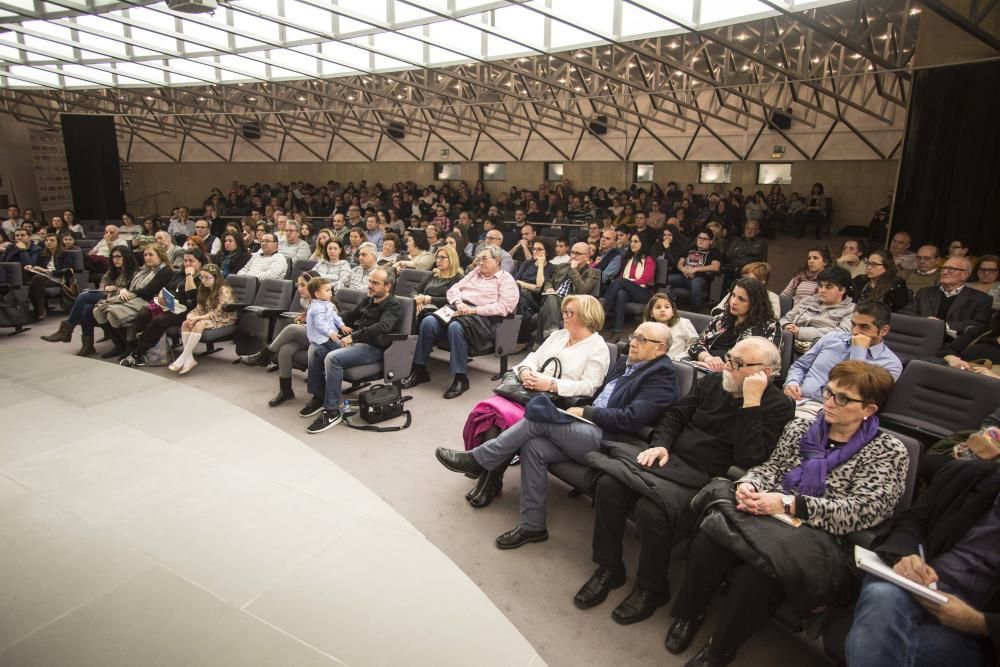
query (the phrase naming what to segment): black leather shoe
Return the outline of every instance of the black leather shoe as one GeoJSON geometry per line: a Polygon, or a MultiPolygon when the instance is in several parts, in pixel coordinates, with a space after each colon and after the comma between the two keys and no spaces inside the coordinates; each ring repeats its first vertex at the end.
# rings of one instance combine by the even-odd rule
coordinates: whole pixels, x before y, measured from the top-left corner
{"type": "Polygon", "coordinates": [[[703,615],[702,617],[691,620],[683,619],[675,619],[668,631],[665,642],[666,648],[669,652],[676,655],[684,652],[690,645],[704,619],[703,615]]]}
{"type": "Polygon", "coordinates": [[[501,535],[496,538],[496,546],[501,549],[514,549],[533,542],[542,542],[548,540],[548,535],[547,530],[533,531],[526,530],[518,527],[501,535]]]}
{"type": "Polygon", "coordinates": [[[465,473],[467,477],[473,478],[477,480],[475,486],[466,493],[465,498],[468,501],[481,492],[486,480],[486,473],[482,473],[478,475],[474,475],[471,473],[465,473]]]}
{"type": "Polygon", "coordinates": [[[650,591],[642,588],[636,584],[629,596],[613,610],[612,617],[615,622],[622,625],[637,623],[648,618],[660,607],[666,604],[670,598],[670,592],[662,593],[650,591]]]}
{"type": "Polygon", "coordinates": [[[470,384],[467,378],[459,375],[456,375],[452,383],[448,389],[444,394],[444,399],[453,399],[463,394],[470,388],[470,384]]]}
{"type": "Polygon", "coordinates": [[[709,641],[699,652],[696,656],[686,663],[685,667],[723,667],[732,662],[735,656],[734,654],[722,655],[716,655],[713,651],[712,641],[709,641]]]}
{"type": "Polygon", "coordinates": [[[626,578],[624,570],[603,566],[599,566],[591,577],[577,593],[574,598],[574,605],[581,609],[588,609],[602,603],[607,597],[610,591],[624,585],[626,578]]]}
{"type": "Polygon", "coordinates": [[[409,389],[418,385],[429,382],[431,379],[425,367],[416,365],[414,365],[409,375],[401,381],[401,387],[405,389],[409,389]]]}
{"type": "Polygon", "coordinates": [[[503,469],[488,471],[481,478],[483,484],[478,485],[469,499],[469,504],[478,509],[486,507],[501,493],[503,486],[503,474],[507,467],[503,465],[503,469]]]}
{"type": "Polygon", "coordinates": [[[479,464],[475,460],[469,452],[455,450],[451,450],[446,448],[437,448],[435,452],[435,456],[440,463],[450,470],[462,473],[470,472],[475,473],[481,473],[485,472],[485,468],[479,464]]]}

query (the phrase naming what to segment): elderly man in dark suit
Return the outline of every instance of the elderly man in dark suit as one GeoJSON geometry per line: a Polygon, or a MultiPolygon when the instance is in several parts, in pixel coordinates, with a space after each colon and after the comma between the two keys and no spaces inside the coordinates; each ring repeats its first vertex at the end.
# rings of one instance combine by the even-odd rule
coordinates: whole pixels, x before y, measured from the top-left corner
{"type": "Polygon", "coordinates": [[[972,271],[972,263],[965,257],[948,257],[940,271],[939,285],[920,289],[913,300],[899,312],[903,314],[944,320],[946,324],[946,332],[952,339],[970,327],[989,324],[993,300],[986,294],[966,286],[972,271]]]}
{"type": "Polygon", "coordinates": [[[521,480],[520,525],[496,538],[497,548],[512,549],[528,543],[547,541],[545,506],[548,465],[572,460],[582,463],[586,455],[597,450],[603,438],[615,439],[637,432],[657,419],[661,413],[675,402],[679,393],[675,369],[666,353],[670,346],[670,329],[662,323],[647,322],[640,325],[630,339],[628,358],[619,357],[604,386],[588,407],[571,407],[559,413],[548,400],[537,396],[527,407],[524,418],[495,438],[469,452],[437,448],[436,455],[440,463],[452,471],[478,474],[489,470],[485,483],[493,495],[499,493],[503,475],[513,455],[521,452],[521,480]],[[547,403],[549,410],[545,416],[532,417],[536,402],[547,403]]]}

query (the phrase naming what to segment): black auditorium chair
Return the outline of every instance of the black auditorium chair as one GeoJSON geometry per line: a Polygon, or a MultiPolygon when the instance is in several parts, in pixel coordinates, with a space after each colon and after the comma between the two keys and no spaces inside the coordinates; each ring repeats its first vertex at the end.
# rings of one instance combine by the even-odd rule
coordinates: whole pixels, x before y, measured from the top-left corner
{"type": "MultiPolygon", "coordinates": [[[[231,275],[226,279],[233,291],[235,302],[226,306],[225,310],[239,311],[253,303],[258,289],[258,281],[256,277],[247,275],[231,275]]],[[[220,350],[214,343],[232,339],[237,330],[237,324],[206,330],[202,335],[200,342],[206,345],[206,350],[198,356],[210,355],[220,350]]]]}
{"type": "Polygon", "coordinates": [[[915,436],[925,443],[935,441],[958,431],[979,429],[984,419],[1000,405],[1000,383],[995,379],[922,360],[912,360],[904,369],[879,417],[887,427],[915,436]]]}
{"type": "Polygon", "coordinates": [[[889,333],[885,339],[885,343],[900,359],[905,365],[912,359],[927,359],[935,357],[944,344],[945,330],[945,321],[936,319],[892,313],[889,333]]]}

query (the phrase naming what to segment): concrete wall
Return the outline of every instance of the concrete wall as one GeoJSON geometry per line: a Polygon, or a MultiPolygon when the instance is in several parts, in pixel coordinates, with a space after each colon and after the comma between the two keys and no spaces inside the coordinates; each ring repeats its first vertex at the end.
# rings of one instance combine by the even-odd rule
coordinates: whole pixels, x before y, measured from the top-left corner
{"type": "MultiPolygon", "coordinates": [[[[411,181],[421,184],[432,183],[433,163],[424,162],[335,163],[163,163],[134,163],[128,175],[127,201],[133,202],[139,197],[163,190],[170,190],[170,194],[157,197],[155,207],[148,200],[131,205],[138,211],[163,213],[180,204],[199,205],[213,186],[226,191],[231,181],[272,183],[300,180],[321,184],[331,180],[343,183],[364,180],[389,184],[399,181],[411,181]]],[[[873,210],[883,204],[896,181],[897,161],[844,160],[840,161],[802,161],[793,163],[793,184],[782,188],[787,193],[794,191],[808,192],[813,182],[822,182],[835,203],[835,226],[867,223],[873,210]]],[[[564,174],[577,188],[593,186],[622,188],[630,184],[631,164],[619,162],[565,162],[564,174]]],[[[545,180],[545,162],[507,162],[507,180],[486,183],[487,189],[493,194],[514,186],[534,189],[545,180]]],[[[654,178],[662,186],[672,179],[681,184],[694,183],[698,192],[711,191],[710,185],[698,185],[698,162],[654,162],[654,178]]],[[[757,162],[732,162],[733,186],[740,185],[745,191],[759,189],[755,183],[757,162]]],[[[471,184],[479,178],[479,163],[462,163],[462,178],[471,184]]]]}

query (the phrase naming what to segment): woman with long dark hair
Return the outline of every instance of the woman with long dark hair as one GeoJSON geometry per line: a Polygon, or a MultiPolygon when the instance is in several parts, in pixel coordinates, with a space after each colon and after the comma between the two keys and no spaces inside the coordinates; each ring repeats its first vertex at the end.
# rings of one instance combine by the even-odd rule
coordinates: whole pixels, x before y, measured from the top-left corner
{"type": "Polygon", "coordinates": [[[53,280],[59,280],[67,269],[71,269],[72,261],[71,256],[63,250],[59,237],[54,233],[45,234],[43,242],[43,247],[36,263],[24,268],[44,271],[46,275],[33,274],[29,284],[29,299],[34,308],[36,322],[43,320],[47,316],[46,303],[46,290],[51,287],[60,286],[53,280]]]}
{"type": "Polygon", "coordinates": [[[905,283],[902,279],[897,277],[897,268],[890,253],[885,250],[878,249],[870,252],[866,261],[866,274],[853,278],[852,289],[855,303],[860,303],[864,301],[879,301],[887,305],[894,313],[900,310],[908,303],[908,291],[905,283]]]}
{"type": "Polygon", "coordinates": [[[656,261],[642,235],[632,234],[628,253],[624,256],[622,272],[608,287],[605,293],[605,310],[612,319],[612,338],[616,338],[624,326],[625,314],[625,306],[628,302],[645,304],[651,298],[656,270],[656,261]]]}
{"type": "Polygon", "coordinates": [[[98,288],[85,290],[76,299],[67,319],[61,322],[57,331],[47,336],[42,336],[43,341],[71,343],[72,331],[77,325],[81,326],[82,340],[81,349],[77,352],[77,356],[89,356],[96,353],[94,346],[94,328],[96,324],[93,315],[93,308],[110,295],[115,294],[129,285],[136,270],[135,256],[124,246],[115,246],[110,253],[108,270],[102,275],[98,288]]]}
{"type": "Polygon", "coordinates": [[[237,273],[249,262],[251,256],[245,247],[245,243],[241,233],[230,231],[222,235],[222,247],[219,253],[211,258],[212,262],[218,265],[224,278],[237,273]]]}
{"type": "Polygon", "coordinates": [[[755,279],[743,277],[735,280],[727,302],[727,309],[714,317],[688,350],[689,357],[703,364],[711,370],[721,372],[725,364],[724,357],[736,343],[745,338],[755,336],[767,338],[777,346],[780,342],[780,330],[769,300],[766,288],[763,283],[755,279]]]}

